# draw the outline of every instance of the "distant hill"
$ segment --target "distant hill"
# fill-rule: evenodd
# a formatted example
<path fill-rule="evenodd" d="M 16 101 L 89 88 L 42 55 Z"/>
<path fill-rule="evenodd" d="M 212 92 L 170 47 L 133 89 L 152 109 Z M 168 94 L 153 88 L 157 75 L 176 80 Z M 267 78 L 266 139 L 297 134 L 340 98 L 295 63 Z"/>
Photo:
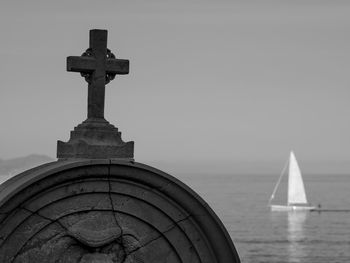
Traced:
<path fill-rule="evenodd" d="M 0 159 L 0 175 L 4 175 L 17 174 L 28 169 L 32 168 L 45 163 L 54 161 L 55 159 L 45 155 L 32 154 L 30 155 L 6 160 Z"/>

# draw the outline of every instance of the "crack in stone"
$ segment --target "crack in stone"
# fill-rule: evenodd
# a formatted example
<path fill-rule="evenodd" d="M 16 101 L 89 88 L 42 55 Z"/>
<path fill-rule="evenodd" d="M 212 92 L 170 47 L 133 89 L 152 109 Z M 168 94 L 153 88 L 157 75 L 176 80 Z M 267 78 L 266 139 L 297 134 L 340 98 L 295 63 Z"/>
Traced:
<path fill-rule="evenodd" d="M 114 205 L 112 197 L 112 187 L 110 177 L 110 165 L 108 168 L 108 195 L 111 206 L 112 211 L 114 220 L 115 223 L 120 230 L 121 231 L 121 235 L 118 244 L 120 245 L 124 255 L 121 262 L 125 262 L 130 253 L 128 253 L 128 249 L 126 247 L 125 241 L 123 237 L 126 235 L 131 235 L 123 232 L 123 229 L 119 223 L 116 215 L 116 211 Z M 20 206 L 19 208 L 30 213 L 30 215 L 36 215 L 52 223 L 56 224 L 62 228 L 62 229 L 68 233 L 70 232 L 68 228 L 59 221 L 59 219 L 53 219 L 43 215 L 38 212 L 40 211 L 33 211 L 25 207 Z M 18 256 L 22 255 L 31 249 L 31 247 L 24 248 L 26 245 L 33 237 L 29 238 L 26 242 L 19 250 L 14 256 L 10 262 L 14 262 L 18 257 Z M 44 243 L 48 242 L 62 233 L 58 233 L 53 236 L 47 239 Z M 78 242 L 74 237 L 69 235 L 69 237 Z M 91 208 L 93 210 L 96 206 L 95 204 L 95 206 Z M 97 207 L 100 202 L 102 201 L 100 200 L 97 205 Z M 68 235 L 64 235 L 62 237 L 66 236 Z M 136 237 L 133 238 L 137 239 Z M 72 246 L 71 244 L 70 247 Z"/>
<path fill-rule="evenodd" d="M 184 218 L 180 220 L 176 221 L 170 226 L 167 229 L 163 231 L 156 237 L 147 241 L 139 247 L 133 250 L 128 253 L 128 256 L 142 248 L 146 247 L 147 246 L 151 243 L 159 239 L 165 235 L 163 234 L 165 234 L 173 229 L 178 226 L 179 226 L 180 228 L 179 223 L 183 222 L 187 220 L 192 216 L 190 215 L 189 215 Z"/>
<path fill-rule="evenodd" d="M 75 241 L 77 243 L 70 244 L 66 249 L 66 250 L 79 244 L 78 245 L 91 253 L 95 250 L 91 250 L 91 248 L 83 244 L 76 238 L 75 237 L 68 234 L 63 234 L 63 236 L 61 231 L 53 236 L 44 240 L 42 243 L 42 245 L 47 242 L 60 235 L 62 235 L 62 237 L 68 237 Z M 36 215 L 52 223 L 56 223 L 68 233 L 70 232 L 59 220 L 55 220 L 40 214 L 38 211 L 32 211 L 29 209 L 25 207 L 19 207 L 22 209 L 28 212 L 32 215 Z M 23 249 L 31 238 L 30 238 L 14 256 L 11 262 L 14 262 L 17 258 L 17 257 L 22 255 L 31 249 L 32 249 L 32 247 L 28 247 L 25 249 Z M 125 248 L 123 243 L 119 243 L 122 247 L 123 251 L 125 255 L 123 259 L 122 258 L 122 263 L 125 262 L 127 255 Z M 85 255 L 81 255 L 80 260 L 83 256 Z M 118 227 L 120 227 L 119 224 Z M 122 237 L 121 240 L 122 242 Z"/>
<path fill-rule="evenodd" d="M 56 223 L 62 228 L 68 232 L 68 229 L 58 220 L 54 220 L 43 215 L 42 215 L 37 211 L 33 211 L 25 207 L 21 207 L 21 205 L 19 208 L 24 210 L 28 212 L 32 215 L 36 215 L 52 223 Z M 31 248 L 29 248 L 25 250 L 23 248 L 32 237 L 29 239 L 28 239 L 18 252 L 14 255 L 12 262 L 20 255 L 24 253 L 30 249 Z M 57 236 L 61 234 L 62 233 L 58 233 L 46 240 L 46 242 Z"/>
<path fill-rule="evenodd" d="M 150 236 L 146 235 L 144 241 L 140 240 L 135 236 L 128 234 L 128 230 L 122 228 L 123 217 L 120 214 L 122 209 L 118 206 L 125 204 L 120 202 L 114 197 L 116 204 L 114 204 L 113 197 L 114 192 L 112 187 L 113 180 L 111 172 L 112 165 L 112 161 L 109 160 L 107 175 L 108 187 L 108 199 L 104 196 L 105 199 L 99 199 L 96 204 L 90 207 L 90 210 L 94 210 L 104 201 L 108 202 L 109 198 L 110 205 L 113 215 L 112 222 L 114 221 L 115 225 L 120 229 L 120 237 L 115 242 L 120 246 L 119 248 L 122 253 L 119 262 L 124 263 L 131 258 L 127 258 L 141 249 L 142 248 L 145 248 L 152 243 L 162 238 L 167 238 L 166 234 L 178 227 L 180 230 L 185 231 L 180 224 L 197 215 L 185 213 L 180 220 L 169 222 L 169 226 L 166 226 L 165 230 L 156 232 Z M 12 263 L 17 260 L 19 256 L 22 256 L 31 249 L 35 248 L 34 241 L 37 242 L 37 247 L 41 248 L 48 242 L 55 242 L 55 238 L 60 235 L 63 237 L 69 237 L 78 242 L 82 246 L 78 240 L 72 236 L 64 234 L 64 233 L 60 228 L 58 232 L 52 236 L 38 240 L 34 239 L 34 238 L 37 233 L 34 234 L 28 239 L 11 260 Z M 30 213 L 30 215 L 36 215 L 50 222 L 45 227 L 51 223 L 62 228 L 65 232 L 70 233 L 69 228 L 64 225 L 65 221 L 61 222 L 60 219 L 54 219 L 41 214 L 39 210 L 33 211 L 25 207 L 18 206 L 19 208 Z M 167 182 L 153 189 L 154 190 L 163 192 L 168 190 L 174 184 Z M 131 236 L 139 241 L 137 246 L 132 249 L 128 246 L 128 236 Z M 66 249 L 72 248 L 76 244 L 70 244 Z M 0 215 L 8 216 L 8 213 L 0 213 Z M 143 195 L 147 194 L 147 191 L 143 191 Z M 79 261 L 82 259 L 83 255 L 80 255 Z M 133 256 L 137 258 L 138 254 Z M 141 251 L 141 255 L 143 253 L 142 249 Z"/>
<path fill-rule="evenodd" d="M 22 209 L 32 214 L 32 215 L 36 215 L 42 218 L 51 222 L 52 223 L 56 223 L 61 227 L 68 232 L 70 231 L 58 220 L 60 219 L 54 220 L 56 219 L 52 219 L 41 214 L 37 211 L 33 211 L 25 207 L 19 207 Z"/>
<path fill-rule="evenodd" d="M 41 239 L 40 246 L 29 246 L 25 249 L 21 248 L 19 252 L 15 255 L 14 260 L 19 256 L 23 255 L 25 253 L 34 248 L 36 248 L 40 247 L 40 248 L 45 245 L 45 244 L 53 239 L 58 236 L 62 234 L 60 233 L 56 233 L 56 234 L 50 237 L 45 239 Z"/>
<path fill-rule="evenodd" d="M 119 223 L 116 216 L 116 211 L 113 202 L 111 190 L 112 192 L 112 190 L 110 174 L 110 168 L 112 163 L 110 159 L 109 161 L 108 170 L 108 177 L 107 175 L 108 181 L 108 187 L 109 185 L 108 193 L 111 206 L 112 210 L 113 216 L 115 223 L 119 228 L 121 232 L 120 237 L 120 244 L 125 255 L 123 258 L 121 263 L 125 262 L 126 259 L 128 255 L 127 253 L 126 246 L 124 243 L 124 240 L 123 235 L 124 237 L 123 229 Z"/>

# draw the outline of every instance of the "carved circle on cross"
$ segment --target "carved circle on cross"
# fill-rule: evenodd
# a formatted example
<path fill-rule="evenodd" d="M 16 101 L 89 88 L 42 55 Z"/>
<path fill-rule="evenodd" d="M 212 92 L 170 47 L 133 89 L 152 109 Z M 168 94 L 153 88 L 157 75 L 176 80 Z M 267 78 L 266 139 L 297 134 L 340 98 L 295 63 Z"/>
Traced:
<path fill-rule="evenodd" d="M 108 73 L 106 72 L 105 80 L 105 84 L 107 84 L 116 77 L 116 73 Z M 89 83 L 91 82 L 91 78 L 92 74 L 87 72 L 80 72 L 81 76 Z M 93 52 L 91 48 L 89 48 L 80 56 L 87 57 L 92 57 L 94 56 Z M 116 58 L 114 54 L 107 48 L 106 58 L 109 59 L 114 59 Z"/>

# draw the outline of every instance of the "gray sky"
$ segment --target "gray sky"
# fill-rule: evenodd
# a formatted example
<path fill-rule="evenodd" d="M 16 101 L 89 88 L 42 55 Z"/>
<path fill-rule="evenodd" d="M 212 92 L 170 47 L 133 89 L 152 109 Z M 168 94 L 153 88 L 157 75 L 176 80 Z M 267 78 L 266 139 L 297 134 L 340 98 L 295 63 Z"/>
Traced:
<path fill-rule="evenodd" d="M 19 1 L 13 0 L 0 3 L 0 112 L 2 122 L 0 132 L 0 158 L 5 159 L 32 153 L 46 154 L 55 157 L 57 140 L 68 141 L 70 131 L 86 118 L 87 83 L 76 73 L 66 72 L 66 56 L 79 55 L 88 47 L 88 30 L 95 28 L 109 30 L 108 46 L 119 58 L 130 59 L 130 74 L 118 77 L 107 86 L 105 115 L 107 120 L 120 129 L 124 141 L 135 140 L 135 160 L 147 163 L 168 163 L 170 168 L 174 164 L 189 167 L 204 163 L 209 170 L 229 171 L 240 165 L 242 170 L 259 171 L 259 163 L 277 163 L 276 167 L 264 171 L 279 171 L 292 148 L 308 172 L 350 172 L 350 102 L 350 1 L 283 0 L 273 1 L 167 1 L 161 0 L 133 1 Z"/>

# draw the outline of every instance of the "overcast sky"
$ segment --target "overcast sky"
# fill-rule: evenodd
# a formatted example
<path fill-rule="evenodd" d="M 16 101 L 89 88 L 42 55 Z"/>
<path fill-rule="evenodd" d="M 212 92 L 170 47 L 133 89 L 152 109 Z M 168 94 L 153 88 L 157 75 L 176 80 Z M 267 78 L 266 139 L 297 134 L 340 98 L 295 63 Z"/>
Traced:
<path fill-rule="evenodd" d="M 35 153 L 56 157 L 56 140 L 69 140 L 69 132 L 86 118 L 87 84 L 78 73 L 66 72 L 66 56 L 82 54 L 88 46 L 89 29 L 108 29 L 108 46 L 117 57 L 130 60 L 130 74 L 118 77 L 106 87 L 105 118 L 120 129 L 124 141 L 135 141 L 135 161 L 150 163 L 176 163 L 182 165 L 205 163 L 208 167 L 235 166 L 232 164 L 250 162 L 252 166 L 241 169 L 254 169 L 254 164 L 275 162 L 281 166 L 272 168 L 279 172 L 292 148 L 308 172 L 319 172 L 321 167 L 336 172 L 350 172 L 350 1 L 283 0 L 273 1 L 166 1 L 162 0 L 130 1 L 19 1 L 13 0 L 0 3 L 0 113 L 1 118 L 0 141 L 0 158 L 5 159 Z"/>

